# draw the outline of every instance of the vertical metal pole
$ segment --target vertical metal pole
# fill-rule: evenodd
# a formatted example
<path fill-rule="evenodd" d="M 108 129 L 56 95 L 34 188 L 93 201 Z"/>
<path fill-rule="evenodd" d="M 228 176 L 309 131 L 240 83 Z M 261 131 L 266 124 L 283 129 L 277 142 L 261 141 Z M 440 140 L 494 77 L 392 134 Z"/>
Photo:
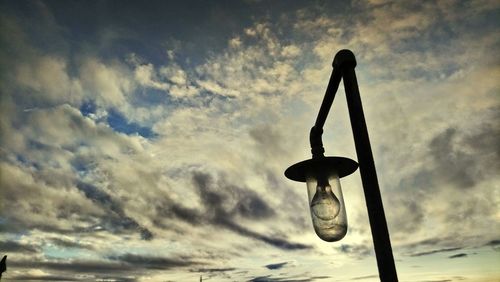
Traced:
<path fill-rule="evenodd" d="M 370 143 L 359 92 L 358 86 L 354 69 L 355 65 L 354 54 L 352 57 L 354 64 L 345 64 L 341 67 L 351 123 L 359 166 L 364 192 L 372 234 L 379 272 L 381 282 L 394 282 L 398 281 L 388 229 L 384 211 L 379 187 Z"/>

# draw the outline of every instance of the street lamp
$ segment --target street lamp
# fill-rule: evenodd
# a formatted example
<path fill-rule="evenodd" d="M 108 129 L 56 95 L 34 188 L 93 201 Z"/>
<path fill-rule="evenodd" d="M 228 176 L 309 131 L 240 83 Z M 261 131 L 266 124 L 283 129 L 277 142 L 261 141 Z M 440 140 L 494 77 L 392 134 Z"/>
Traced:
<path fill-rule="evenodd" d="M 315 232 L 322 239 L 329 242 L 337 241 L 343 238 L 347 231 L 347 220 L 339 178 L 349 175 L 357 169 L 358 165 L 354 160 L 342 157 L 325 157 L 322 141 L 323 127 L 341 80 L 343 78 L 350 119 L 368 213 L 380 279 L 384 282 L 398 281 L 390 240 L 373 158 L 354 69 L 356 65 L 354 54 L 349 50 L 341 50 L 335 56 L 333 63 L 333 69 L 326 92 L 315 123 L 310 132 L 310 139 L 312 158 L 292 165 L 285 172 L 285 176 L 292 180 L 307 183 L 308 196 L 312 220 Z"/>

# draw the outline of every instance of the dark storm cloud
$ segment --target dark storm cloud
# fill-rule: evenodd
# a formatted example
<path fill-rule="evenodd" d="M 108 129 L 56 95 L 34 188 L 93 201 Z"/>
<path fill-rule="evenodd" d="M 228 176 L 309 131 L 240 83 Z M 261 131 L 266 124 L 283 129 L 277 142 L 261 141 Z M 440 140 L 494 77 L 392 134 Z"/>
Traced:
<path fill-rule="evenodd" d="M 271 157 L 282 156 L 286 155 L 286 150 L 282 146 L 283 142 L 283 138 L 280 132 L 275 128 L 269 125 L 261 125 L 263 126 L 258 126 L 250 130 L 249 133 L 250 136 L 257 146 L 260 153 L 267 157 Z"/>
<path fill-rule="evenodd" d="M 312 246 L 290 242 L 283 238 L 275 237 L 257 233 L 238 224 L 239 217 L 250 220 L 263 220 L 271 218 L 275 216 L 275 211 L 255 192 L 244 186 L 238 186 L 231 183 L 222 175 L 216 180 L 212 175 L 203 172 L 195 171 L 192 175 L 193 184 L 200 198 L 204 208 L 200 210 L 184 207 L 175 203 L 168 199 L 156 207 L 157 217 L 154 221 L 157 226 L 167 228 L 161 221 L 163 217 L 173 217 L 195 225 L 200 223 L 216 225 L 224 227 L 242 236 L 261 241 L 281 249 L 290 250 L 308 249 Z"/>
<path fill-rule="evenodd" d="M 277 173 L 270 169 L 265 169 L 263 173 L 264 173 L 270 193 L 274 193 L 275 197 L 286 198 L 287 200 L 284 205 L 279 208 L 286 212 L 286 215 L 288 219 L 297 230 L 306 230 L 310 227 L 309 218 L 309 211 L 306 199 L 296 191 L 302 192 L 304 191 L 297 190 L 292 187 L 288 186 L 290 184 L 283 183 L 282 175 Z"/>
<path fill-rule="evenodd" d="M 275 215 L 275 211 L 255 192 L 246 187 L 237 186 L 229 182 L 222 176 L 216 183 L 211 175 L 196 171 L 193 175 L 193 183 L 206 209 L 212 213 L 216 222 L 224 220 L 229 216 L 233 217 L 238 215 L 249 219 L 258 220 L 270 218 Z"/>
<path fill-rule="evenodd" d="M 424 208 L 421 204 L 421 201 L 417 201 L 416 199 L 422 199 L 426 196 L 420 195 L 420 191 L 416 189 L 413 191 L 406 192 L 403 194 L 397 194 L 389 195 L 393 201 L 399 203 L 397 209 L 391 209 L 395 215 L 392 220 L 392 224 L 397 227 L 397 232 L 408 233 L 414 232 L 420 228 L 422 222 L 424 221 L 426 212 Z M 425 177 L 426 171 L 421 172 L 414 176 L 420 179 L 420 176 Z M 401 186 L 406 185 L 404 180 L 401 181 Z"/>
<path fill-rule="evenodd" d="M 500 250 L 500 240 L 492 240 L 490 241 L 483 246 L 489 246 L 493 248 L 495 250 Z"/>
<path fill-rule="evenodd" d="M 45 275 L 41 276 L 37 275 L 27 275 L 21 274 L 23 275 L 19 275 L 9 276 L 9 280 L 20 281 L 89 281 L 85 279 L 80 279 L 69 276 L 57 275 Z M 97 282 L 98 281 L 104 281 L 127 282 L 133 282 L 138 280 L 131 278 L 119 277 L 109 276 L 100 276 L 95 278 Z"/>
<path fill-rule="evenodd" d="M 101 189 L 91 184 L 80 181 L 77 181 L 76 186 L 86 197 L 99 205 L 108 211 L 108 215 L 102 219 L 104 228 L 108 229 L 112 232 L 122 232 L 128 230 L 138 231 L 140 233 L 141 239 L 150 240 L 153 238 L 153 234 L 148 229 L 141 226 L 132 218 L 126 215 L 121 204 L 113 199 L 111 196 Z"/>
<path fill-rule="evenodd" d="M 237 270 L 237 268 L 229 267 L 225 268 L 201 268 L 190 270 L 193 272 L 211 273 L 218 272 L 226 272 L 233 271 Z"/>
<path fill-rule="evenodd" d="M 73 277 L 66 276 L 46 275 L 42 276 L 36 275 L 15 275 L 12 277 L 7 278 L 10 280 L 19 281 L 81 281 L 81 280 L 73 278 Z"/>
<path fill-rule="evenodd" d="M 278 248 L 285 250 L 294 250 L 311 249 L 312 246 L 299 243 L 294 243 L 282 238 L 269 236 L 258 233 L 245 228 L 241 226 L 234 222 L 223 219 L 218 224 L 223 226 L 238 234 L 243 236 L 261 241 Z"/>
<path fill-rule="evenodd" d="M 284 178 L 281 166 L 277 172 L 275 165 L 288 156 L 290 148 L 286 147 L 290 145 L 287 141 L 286 135 L 282 128 L 274 124 L 258 124 L 249 130 L 248 134 L 252 141 L 258 156 L 261 160 L 254 170 L 265 177 L 267 189 L 267 195 L 275 198 L 286 199 L 278 208 L 282 211 L 280 215 L 286 215 L 286 220 L 298 233 L 311 227 L 308 216 L 307 201 L 299 193 L 304 191 L 294 189 L 289 182 L 283 181 Z M 271 162 L 268 160 L 274 160 Z"/>
<path fill-rule="evenodd" d="M 197 64 L 201 62 L 215 50 L 220 50 L 226 47 L 229 39 L 257 21 L 266 19 L 283 18 L 283 14 L 293 14 L 299 9 L 315 6 L 306 4 L 302 1 L 234 1 L 212 2 L 194 0 L 178 2 L 150 1 L 146 3 L 138 3 L 131 1 L 76 2 L 71 4 L 65 2 L 51 1 L 36 2 L 31 5 L 22 1 L 3 1 L 0 11 L 10 14 L 14 14 L 23 19 L 22 23 L 32 44 L 38 47 L 45 53 L 66 53 L 73 52 L 79 54 L 94 53 L 100 57 L 113 59 L 122 58 L 129 53 L 138 53 L 149 61 L 166 62 L 165 49 L 177 49 L 182 56 L 182 62 L 189 53 L 189 62 Z M 333 5 L 324 3 L 321 8 Z"/>
<path fill-rule="evenodd" d="M 492 240 L 486 244 L 484 245 L 489 246 L 495 246 L 500 245 L 500 240 Z"/>
<path fill-rule="evenodd" d="M 254 192 L 250 190 L 243 190 L 241 194 L 240 193 L 241 198 L 240 199 L 234 208 L 233 212 L 240 215 L 245 218 L 254 219 L 263 219 L 268 218 L 274 214 L 274 210 L 260 197 Z"/>
<path fill-rule="evenodd" d="M 443 176 L 456 187 L 460 189 L 466 189 L 474 187 L 476 182 L 491 174 L 495 175 L 500 168 L 500 108 L 494 107 L 485 112 L 486 119 L 469 132 L 464 132 L 458 129 L 451 127 L 442 132 L 434 137 L 429 144 L 429 148 L 436 163 L 434 170 L 436 175 Z"/>
<path fill-rule="evenodd" d="M 247 281 L 252 282 L 260 282 L 275 281 L 279 281 L 281 280 L 277 280 L 269 277 L 271 276 L 270 275 L 266 276 L 261 276 L 253 278 Z"/>
<path fill-rule="evenodd" d="M 337 248 L 340 252 L 350 255 L 359 259 L 370 255 L 373 251 L 370 245 L 358 245 L 346 244 L 342 244 L 341 246 Z"/>
<path fill-rule="evenodd" d="M 91 184 L 79 181 L 76 183 L 76 187 L 85 194 L 86 197 L 99 205 L 116 213 L 123 213 L 121 205 L 117 202 L 112 199 L 110 195 L 105 192 L 97 187 Z"/>
<path fill-rule="evenodd" d="M 45 271 L 57 271 L 66 273 L 81 274 L 86 274 L 107 275 L 111 273 L 118 274 L 118 273 L 129 274 L 140 273 L 145 270 L 163 270 L 167 269 L 188 267 L 203 264 L 184 258 L 172 258 L 151 256 L 147 256 L 131 254 L 126 254 L 119 256 L 109 257 L 110 260 L 100 260 L 88 261 L 84 260 L 62 261 L 55 260 L 51 261 L 21 260 L 23 261 L 10 260 L 9 265 L 11 268 L 32 269 L 36 268 Z"/>
<path fill-rule="evenodd" d="M 218 217 L 223 218 L 230 213 L 224 209 L 223 205 L 230 196 L 227 192 L 223 191 L 223 187 L 219 187 L 214 185 L 212 177 L 208 173 L 195 172 L 192 177 L 193 183 L 197 190 L 198 194 L 202 201 L 204 206 L 208 211 L 213 213 L 214 218 L 212 219 L 216 222 L 222 220 Z M 218 188 L 220 190 L 214 190 Z M 212 187 L 215 186 L 216 188 Z"/>
<path fill-rule="evenodd" d="M 35 229 L 47 232 L 54 233 L 65 234 L 69 234 L 74 232 L 74 230 L 69 231 L 68 229 L 62 228 L 48 224 L 42 223 L 27 223 L 21 220 L 16 219 L 15 222 L 13 219 L 12 221 L 8 220 L 4 223 L 0 224 L 0 232 L 10 233 L 19 232 L 23 232 L 28 229 Z M 77 230 L 80 231 L 82 230 Z"/>
<path fill-rule="evenodd" d="M 274 270 L 283 268 L 287 263 L 288 262 L 283 262 L 281 263 L 271 264 L 265 265 L 265 267 L 271 270 Z"/>
<path fill-rule="evenodd" d="M 473 170 L 470 169 L 471 165 L 473 167 L 477 165 L 475 156 L 464 152 L 454 148 L 455 139 L 457 138 L 457 130 L 454 128 L 449 128 L 438 135 L 430 142 L 429 147 L 432 155 L 435 159 L 437 164 L 436 168 L 440 169 L 439 175 L 445 176 L 447 180 L 455 184 L 457 188 L 467 189 L 474 186 L 476 182 L 475 183 L 476 176 L 472 174 Z"/>
<path fill-rule="evenodd" d="M 191 224 L 197 224 L 200 222 L 202 215 L 200 212 L 195 209 L 187 208 L 176 204 L 172 204 L 171 208 L 169 209 L 167 213 L 169 213 L 169 212 L 179 219 L 187 222 Z"/>
<path fill-rule="evenodd" d="M 17 253 L 37 253 L 41 250 L 40 249 L 39 247 L 13 241 L 0 241 L 0 250 L 4 253 L 8 253 L 12 252 Z"/>
<path fill-rule="evenodd" d="M 292 243 L 285 239 L 264 235 L 250 230 L 238 224 L 235 216 L 240 216 L 250 219 L 258 220 L 272 217 L 275 213 L 266 202 L 265 202 L 253 191 L 233 185 L 222 178 L 216 183 L 209 174 L 198 172 L 193 173 L 193 181 L 205 206 L 206 213 L 209 217 L 209 221 L 216 225 L 223 226 L 243 236 L 255 239 L 266 243 L 281 249 L 290 250 L 308 249 L 312 247 L 310 246 L 298 243 Z M 228 202 L 237 202 L 234 206 L 228 206 Z"/>
<path fill-rule="evenodd" d="M 310 278 L 312 279 L 312 281 L 327 279 L 331 279 L 333 277 L 327 276 L 314 276 Z"/>
<path fill-rule="evenodd" d="M 10 260 L 8 265 L 12 268 L 19 268 L 32 269 L 37 268 L 45 271 L 49 270 L 60 271 L 65 271 L 75 273 L 100 273 L 105 274 L 123 272 L 130 272 L 136 270 L 137 268 L 129 264 L 105 261 L 85 261 L 81 260 L 58 262 L 60 261 L 44 261 L 26 260 L 18 261 L 14 260 Z"/>
<path fill-rule="evenodd" d="M 222 277 L 227 280 L 233 280 L 235 279 L 231 276 L 236 274 L 233 272 L 237 270 L 237 268 L 229 267 L 225 267 L 227 268 L 201 268 L 188 270 L 191 272 L 196 273 L 202 273 L 207 275 L 202 275 L 203 279 L 203 281 L 208 280 L 220 278 Z M 243 272 L 239 272 L 240 275 Z"/>
<path fill-rule="evenodd" d="M 473 247 L 474 248 L 486 246 L 485 243 L 479 246 L 475 245 L 467 245 L 465 242 L 476 238 L 477 236 L 466 237 L 462 237 L 461 240 L 457 240 L 456 236 L 449 236 L 445 237 L 435 237 L 422 240 L 400 246 L 401 248 L 406 250 L 406 256 L 417 257 L 425 256 L 443 253 L 458 251 L 463 250 L 469 247 Z"/>
<path fill-rule="evenodd" d="M 409 244 L 406 245 L 406 247 L 411 248 L 416 248 L 422 246 L 434 246 L 439 245 L 443 242 L 448 241 L 446 238 L 442 238 L 434 237 L 432 238 L 430 238 L 422 240 Z"/>
<path fill-rule="evenodd" d="M 64 40 L 62 31 L 55 21 L 53 16 L 45 4 L 41 1 L 30 3 L 19 1 L 8 2 L 10 1 L 0 3 L 1 18 L 3 27 L 0 36 L 2 42 L 0 49 L 0 55 L 8 62 L 11 60 L 24 60 L 34 54 L 32 46 L 43 49 L 46 53 L 64 53 L 68 48 L 67 40 Z"/>
<path fill-rule="evenodd" d="M 472 216 L 479 218 L 485 218 L 492 215 L 494 211 L 491 197 L 476 197 L 472 194 L 467 197 L 460 198 L 452 197 L 446 200 L 446 204 L 453 205 L 453 208 L 447 209 L 442 214 L 434 215 L 426 203 L 432 199 L 431 195 L 450 189 L 449 193 L 455 194 L 456 190 L 460 193 L 474 193 L 474 189 L 479 186 L 481 182 L 495 176 L 500 169 L 500 120 L 497 108 L 492 108 L 484 114 L 484 119 L 478 122 L 477 126 L 466 131 L 461 128 L 450 127 L 436 134 L 428 143 L 429 155 L 433 162 L 427 162 L 413 173 L 400 179 L 395 193 L 387 194 L 392 202 L 399 205 L 393 205 L 392 212 L 389 216 L 393 224 L 398 227 L 395 232 L 406 234 L 419 230 L 422 223 L 428 216 L 438 216 L 448 223 L 462 223 Z M 468 220 L 471 225 L 475 222 Z"/>
<path fill-rule="evenodd" d="M 116 275 L 136 275 L 142 273 L 147 270 L 163 270 L 170 269 L 204 265 L 201 263 L 195 262 L 186 258 L 174 258 L 129 254 L 125 254 L 120 256 L 109 257 L 109 260 L 67 260 L 63 261 L 55 260 L 48 261 L 26 260 L 9 260 L 9 267 L 12 269 L 39 269 L 50 274 L 53 271 L 64 273 L 64 275 L 31 276 L 27 275 L 21 275 L 12 277 L 13 280 L 30 280 L 63 281 L 78 281 L 79 279 L 72 280 L 75 274 L 92 274 L 97 275 L 99 279 L 113 279 L 113 281 L 135 281 L 135 279 L 125 277 L 113 276 L 109 276 L 110 272 Z"/>
<path fill-rule="evenodd" d="M 457 258 L 467 257 L 468 255 L 465 253 L 460 253 L 458 254 L 452 255 L 448 257 L 448 258 L 452 259 Z"/>
<path fill-rule="evenodd" d="M 495 154 L 496 160 L 500 159 L 500 107 L 494 107 L 488 110 L 491 112 L 492 117 L 490 121 L 486 121 L 479 126 L 478 127 L 478 131 L 473 134 L 469 135 L 464 138 L 465 143 L 472 147 L 476 151 L 488 153 L 490 152 Z M 498 168 L 499 164 L 497 162 L 496 167 Z M 495 167 L 491 168 L 494 169 Z"/>
<path fill-rule="evenodd" d="M 162 270 L 181 267 L 184 267 L 201 264 L 187 259 L 175 258 L 159 257 L 153 256 L 147 256 L 131 254 L 126 254 L 120 256 L 114 257 L 110 257 L 111 260 L 113 260 L 128 264 L 129 265 L 136 269 L 149 269 Z"/>

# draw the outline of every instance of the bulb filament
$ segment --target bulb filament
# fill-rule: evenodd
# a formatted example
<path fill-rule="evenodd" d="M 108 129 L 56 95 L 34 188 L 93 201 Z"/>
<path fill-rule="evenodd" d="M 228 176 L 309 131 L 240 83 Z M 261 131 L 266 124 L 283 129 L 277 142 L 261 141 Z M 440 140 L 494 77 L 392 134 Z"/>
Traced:
<path fill-rule="evenodd" d="M 340 210 L 340 203 L 337 197 L 333 193 L 329 184 L 324 185 L 318 185 L 317 190 L 311 202 L 310 206 L 314 216 L 322 220 L 333 220 L 338 214 Z"/>

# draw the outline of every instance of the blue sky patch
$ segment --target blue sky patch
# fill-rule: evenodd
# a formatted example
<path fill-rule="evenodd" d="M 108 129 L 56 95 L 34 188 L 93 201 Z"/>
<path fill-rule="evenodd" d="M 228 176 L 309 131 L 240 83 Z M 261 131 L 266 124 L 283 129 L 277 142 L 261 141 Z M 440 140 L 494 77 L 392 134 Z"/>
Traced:
<path fill-rule="evenodd" d="M 127 118 L 121 113 L 114 109 L 108 109 L 108 115 L 106 121 L 110 127 L 114 130 L 118 132 L 124 133 L 128 135 L 136 134 L 140 135 L 145 138 L 153 138 L 157 136 L 157 135 L 150 127 L 142 126 L 137 123 L 133 122 L 129 122 Z"/>
<path fill-rule="evenodd" d="M 79 109 L 81 113 L 85 116 L 89 116 L 91 114 L 95 114 L 97 108 L 95 102 L 90 100 L 88 101 L 83 102 Z"/>

